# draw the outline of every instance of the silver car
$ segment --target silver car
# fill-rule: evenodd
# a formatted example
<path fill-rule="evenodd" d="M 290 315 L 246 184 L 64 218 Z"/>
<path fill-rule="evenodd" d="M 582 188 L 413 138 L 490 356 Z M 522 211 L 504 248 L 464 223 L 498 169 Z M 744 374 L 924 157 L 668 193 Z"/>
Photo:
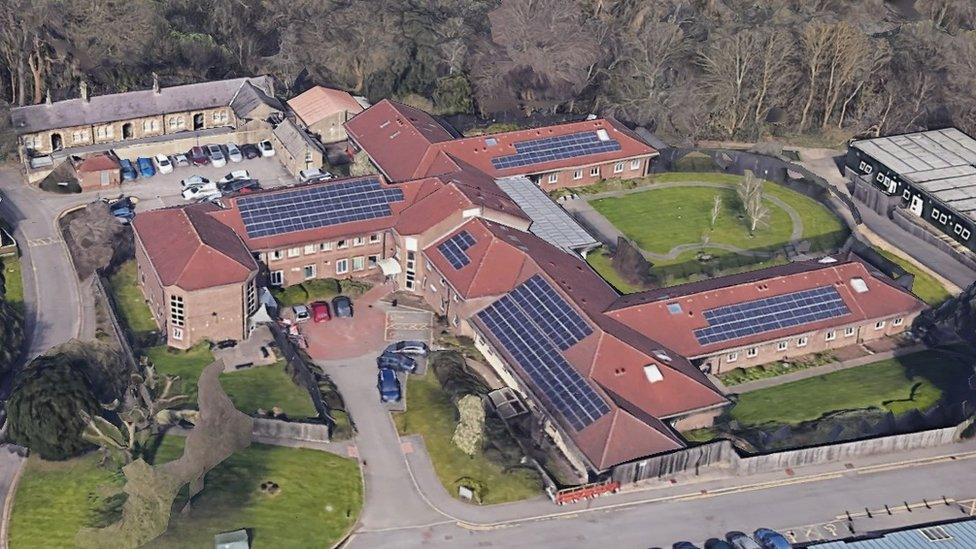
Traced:
<path fill-rule="evenodd" d="M 761 545 L 760 545 L 745 533 L 737 531 L 727 532 L 726 539 L 731 545 L 737 549 L 763 549 Z"/>
<path fill-rule="evenodd" d="M 226 146 L 227 155 L 227 159 L 235 163 L 243 161 L 243 155 L 241 151 L 238 146 L 234 143 L 228 143 Z"/>
<path fill-rule="evenodd" d="M 226 165 L 226 159 L 220 146 L 215 144 L 210 144 L 205 147 L 206 153 L 210 160 L 211 164 L 215 167 L 221 167 Z"/>

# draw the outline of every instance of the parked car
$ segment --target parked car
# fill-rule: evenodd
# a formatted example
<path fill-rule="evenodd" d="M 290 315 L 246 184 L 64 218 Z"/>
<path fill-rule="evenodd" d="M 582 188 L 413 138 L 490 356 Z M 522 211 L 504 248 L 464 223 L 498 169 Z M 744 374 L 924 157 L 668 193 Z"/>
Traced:
<path fill-rule="evenodd" d="M 111 214 L 123 225 L 129 224 L 135 217 L 135 211 L 129 208 L 120 208 L 113 210 L 111 210 Z"/>
<path fill-rule="evenodd" d="M 333 298 L 332 301 L 332 308 L 336 318 L 350 318 L 354 316 L 353 304 L 349 297 L 340 295 Z"/>
<path fill-rule="evenodd" d="M 239 341 L 232 339 L 226 339 L 217 342 L 211 345 L 211 348 L 221 349 L 222 350 L 236 347 Z"/>
<path fill-rule="evenodd" d="M 385 352 L 377 358 L 377 366 L 382 369 L 386 368 L 396 371 L 403 371 L 411 374 L 417 370 L 417 364 L 414 359 L 406 355 L 395 353 Z"/>
<path fill-rule="evenodd" d="M 743 532 L 735 531 L 731 531 L 726 534 L 726 540 L 736 549 L 763 549 L 759 544 Z"/>
<path fill-rule="evenodd" d="M 400 401 L 402 397 L 401 392 L 401 387 L 400 382 L 393 370 L 387 369 L 379 369 L 377 376 L 377 386 L 380 396 L 380 401 L 384 403 L 387 402 L 395 402 Z"/>
<path fill-rule="evenodd" d="M 405 341 L 400 341 L 394 344 L 390 345 L 387 349 L 388 352 L 398 353 L 408 355 L 427 356 L 429 349 L 428 345 L 424 341 L 407 340 Z"/>
<path fill-rule="evenodd" d="M 138 177 L 138 173 L 133 166 L 130 160 L 126 159 L 120 159 L 120 165 L 121 173 L 123 181 L 130 181 L 134 180 Z"/>
<path fill-rule="evenodd" d="M 215 144 L 210 144 L 205 147 L 205 151 L 210 160 L 211 164 L 215 167 L 221 167 L 226 165 L 226 158 L 220 146 Z"/>
<path fill-rule="evenodd" d="M 239 192 L 244 193 L 259 189 L 260 187 L 258 180 L 252 179 L 240 179 L 227 182 L 219 185 L 219 188 L 225 196 Z"/>
<path fill-rule="evenodd" d="M 228 160 L 235 163 L 240 162 L 244 159 L 241 151 L 235 143 L 228 143 L 226 146 L 226 155 Z"/>
<path fill-rule="evenodd" d="M 197 175 L 193 175 L 189 177 L 181 180 L 181 187 L 185 189 L 192 186 L 197 186 L 212 185 L 213 188 L 216 188 L 216 184 L 212 184 L 212 182 L 207 178 Z"/>
<path fill-rule="evenodd" d="M 262 157 L 271 157 L 275 155 L 275 150 L 271 141 L 269 140 L 265 140 L 258 143 L 258 148 L 260 151 Z"/>
<path fill-rule="evenodd" d="M 189 152 L 190 161 L 193 165 L 197 166 L 201 166 L 209 164 L 210 160 L 204 148 L 199 146 L 194 146 Z"/>
<path fill-rule="evenodd" d="M 141 176 L 148 178 L 154 176 L 156 172 L 154 165 L 151 159 L 146 157 L 139 157 L 137 160 L 137 165 Z"/>
<path fill-rule="evenodd" d="M 699 549 L 697 546 L 690 542 L 686 541 L 680 541 L 672 544 L 672 549 Z"/>
<path fill-rule="evenodd" d="M 334 176 L 330 172 L 315 168 L 303 170 L 299 171 L 299 178 L 301 182 L 311 182 L 332 179 Z"/>
<path fill-rule="evenodd" d="M 227 174 L 218 180 L 218 184 L 227 183 L 235 180 L 250 179 L 252 178 L 247 170 L 236 170 Z"/>
<path fill-rule="evenodd" d="M 172 156 L 172 162 L 175 167 L 189 167 L 190 163 L 189 159 L 186 154 L 180 153 Z"/>
<path fill-rule="evenodd" d="M 324 301 L 318 301 L 310 303 L 311 314 L 312 318 L 315 323 L 326 322 L 331 319 L 329 304 Z"/>
<path fill-rule="evenodd" d="M 705 542 L 704 549 L 734 549 L 734 547 L 726 541 L 715 538 L 711 538 Z"/>
<path fill-rule="evenodd" d="M 108 206 L 110 214 L 116 218 L 121 224 L 129 224 L 135 216 L 135 200 L 129 197 L 121 197 L 115 200 L 102 199 Z"/>
<path fill-rule="evenodd" d="M 308 307 L 304 305 L 296 305 L 292 307 L 296 322 L 300 323 L 307 321 L 310 317 L 310 313 Z"/>
<path fill-rule="evenodd" d="M 170 159 L 166 155 L 160 154 L 156 154 L 154 159 L 157 169 L 160 174 L 167 174 L 173 172 L 173 165 Z"/>
<path fill-rule="evenodd" d="M 214 198 L 218 198 L 222 196 L 221 191 L 217 189 L 212 185 L 207 185 L 191 186 L 184 189 L 181 194 L 184 200 L 195 200 L 199 201 L 210 200 Z"/>
<path fill-rule="evenodd" d="M 792 549 L 792 544 L 781 534 L 773 530 L 766 528 L 760 528 L 754 531 L 753 539 L 761 544 L 764 549 Z"/>
<path fill-rule="evenodd" d="M 257 146 L 253 144 L 245 144 L 240 147 L 241 152 L 246 159 L 253 159 L 262 156 L 261 152 Z"/>

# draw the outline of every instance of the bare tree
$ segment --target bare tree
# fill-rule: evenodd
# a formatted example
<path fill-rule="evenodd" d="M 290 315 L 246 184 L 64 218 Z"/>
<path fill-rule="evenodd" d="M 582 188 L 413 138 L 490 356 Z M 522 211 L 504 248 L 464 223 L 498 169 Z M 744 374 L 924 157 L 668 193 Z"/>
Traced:
<path fill-rule="evenodd" d="M 751 235 L 759 228 L 766 226 L 768 224 L 769 210 L 764 204 L 763 181 L 756 177 L 752 171 L 746 171 L 745 175 L 739 183 L 736 190 L 742 206 L 744 214 L 748 223 Z"/>
<path fill-rule="evenodd" d="M 710 214 L 710 226 L 713 230 L 721 213 L 722 205 L 722 199 L 720 195 L 716 194 L 713 198 L 713 203 L 712 208 Z"/>

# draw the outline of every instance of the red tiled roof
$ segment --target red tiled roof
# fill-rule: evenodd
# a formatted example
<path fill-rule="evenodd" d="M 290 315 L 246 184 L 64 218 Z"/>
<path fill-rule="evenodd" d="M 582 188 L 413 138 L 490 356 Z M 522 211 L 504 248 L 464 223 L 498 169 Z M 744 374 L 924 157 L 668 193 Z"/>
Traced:
<path fill-rule="evenodd" d="M 146 250 L 149 260 L 164 286 L 177 286 L 187 291 L 244 282 L 258 267 L 250 252 L 238 236 L 229 228 L 208 215 L 215 207 L 211 205 L 192 205 L 183 207 L 154 210 L 139 214 L 133 222 L 134 229 Z"/>
<path fill-rule="evenodd" d="M 926 305 L 912 294 L 886 281 L 884 277 L 856 258 L 833 263 L 799 262 L 787 266 L 757 271 L 744 276 L 738 275 L 708 281 L 624 296 L 607 311 L 607 315 L 643 333 L 652 333 L 672 349 L 687 357 L 703 356 L 727 349 L 751 345 L 828 328 L 848 325 L 923 310 Z M 833 286 L 840 294 L 851 314 L 792 327 L 780 329 L 702 346 L 694 336 L 694 330 L 708 326 L 702 312 L 708 309 L 791 293 L 824 286 Z M 863 280 L 869 291 L 860 293 L 852 289 L 851 280 L 856 278 Z M 669 303 L 680 303 L 682 313 L 672 314 L 666 309 Z"/>
<path fill-rule="evenodd" d="M 455 172 L 463 162 L 494 178 L 544 172 L 631 158 L 657 155 L 656 151 L 619 122 L 611 118 L 589 120 L 475 137 L 458 138 L 447 128 L 427 113 L 401 104 L 383 100 L 346 123 L 347 132 L 359 146 L 366 150 L 375 163 L 395 182 Z M 491 163 L 491 158 L 516 153 L 514 144 L 524 141 L 598 130 L 604 130 L 621 144 L 621 150 L 498 170 Z"/>
<path fill-rule="evenodd" d="M 347 92 L 340 90 L 328 88 L 321 86 L 315 86 L 288 101 L 287 104 L 306 125 L 312 125 L 328 117 L 341 112 L 346 112 L 354 114 L 362 111 L 363 107 Z"/>
<path fill-rule="evenodd" d="M 76 167 L 76 171 L 81 172 L 96 172 L 108 170 L 116 170 L 120 169 L 119 162 L 107 153 L 102 153 L 91 155 L 83 159 Z"/>

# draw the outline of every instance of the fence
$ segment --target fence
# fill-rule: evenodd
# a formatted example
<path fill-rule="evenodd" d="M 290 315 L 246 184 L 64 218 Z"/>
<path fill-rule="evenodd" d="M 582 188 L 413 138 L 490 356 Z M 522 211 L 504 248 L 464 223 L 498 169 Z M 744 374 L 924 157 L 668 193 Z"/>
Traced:
<path fill-rule="evenodd" d="M 729 440 L 717 441 L 636 462 L 628 463 L 615 467 L 610 474 L 612 479 L 623 484 L 681 474 L 691 474 L 697 476 L 707 472 L 727 474 L 731 476 L 773 472 L 806 465 L 830 463 L 850 459 L 946 445 L 960 440 L 962 433 L 972 425 L 973 417 L 957 425 L 944 428 L 898 435 L 743 457 Z"/>
<path fill-rule="evenodd" d="M 105 285 L 103 278 L 103 274 L 99 271 L 94 274 L 91 278 L 96 300 L 101 296 L 106 300 L 108 312 L 108 316 L 111 322 L 112 326 L 129 367 L 134 372 L 138 371 L 135 356 L 128 337 L 128 333 L 122 326 L 118 319 L 117 315 L 118 305 L 113 294 L 107 291 Z"/>
<path fill-rule="evenodd" d="M 317 442 L 325 443 L 331 441 L 329 425 L 320 424 L 293 422 L 262 418 L 254 418 L 252 433 L 252 437 Z"/>
<path fill-rule="evenodd" d="M 287 337 L 279 325 L 272 323 L 268 324 L 276 344 L 281 351 L 292 374 L 294 380 L 308 391 L 318 415 L 324 420 L 329 431 L 335 428 L 336 423 L 329 407 L 324 399 L 314 376 L 304 358 L 297 350 L 294 345 Z"/>
<path fill-rule="evenodd" d="M 902 229 L 916 237 L 937 248 L 954 258 L 961 263 L 972 269 L 976 269 L 976 261 L 971 254 L 959 251 L 950 243 L 936 235 L 913 219 L 913 215 L 900 208 L 897 208 L 892 211 L 891 216 L 892 220 Z"/>

